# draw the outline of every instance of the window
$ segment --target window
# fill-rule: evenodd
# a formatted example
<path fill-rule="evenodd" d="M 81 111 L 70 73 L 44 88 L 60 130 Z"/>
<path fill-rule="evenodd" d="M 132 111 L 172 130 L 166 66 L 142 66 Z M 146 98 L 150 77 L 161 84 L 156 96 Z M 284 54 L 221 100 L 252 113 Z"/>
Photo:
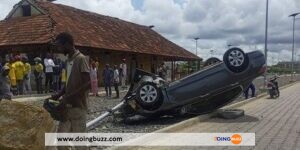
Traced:
<path fill-rule="evenodd" d="M 29 5 L 22 5 L 23 16 L 31 16 L 31 6 Z"/>

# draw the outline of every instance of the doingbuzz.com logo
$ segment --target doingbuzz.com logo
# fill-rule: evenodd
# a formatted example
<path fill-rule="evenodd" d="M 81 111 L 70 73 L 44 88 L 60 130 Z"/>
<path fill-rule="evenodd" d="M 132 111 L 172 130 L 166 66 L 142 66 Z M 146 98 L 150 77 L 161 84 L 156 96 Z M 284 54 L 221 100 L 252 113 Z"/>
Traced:
<path fill-rule="evenodd" d="M 230 137 L 214 137 L 214 141 L 216 141 L 229 142 L 229 141 L 236 145 L 240 144 L 242 142 L 242 138 L 241 135 L 237 134 L 235 134 Z"/>

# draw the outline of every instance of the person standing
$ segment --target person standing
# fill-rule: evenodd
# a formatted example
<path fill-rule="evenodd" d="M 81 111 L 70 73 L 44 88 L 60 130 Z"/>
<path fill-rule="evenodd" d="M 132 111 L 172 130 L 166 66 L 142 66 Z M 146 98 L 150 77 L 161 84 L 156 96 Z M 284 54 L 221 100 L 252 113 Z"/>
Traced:
<path fill-rule="evenodd" d="M 17 84 L 15 70 L 14 64 L 15 60 L 13 57 L 11 57 L 8 63 L 5 64 L 5 66 L 8 66 L 10 70 L 9 72 L 9 76 L 8 74 L 10 81 L 11 87 L 11 91 L 14 92 L 12 93 L 16 95 L 17 93 Z"/>
<path fill-rule="evenodd" d="M 159 76 L 165 80 L 166 80 L 167 70 L 164 63 L 162 63 L 159 68 L 158 73 Z"/>
<path fill-rule="evenodd" d="M 18 55 L 16 55 L 15 58 L 16 62 L 13 64 L 15 68 L 15 72 L 17 83 L 17 94 L 19 95 L 23 95 L 23 83 L 25 72 L 25 66 L 23 62 L 21 61 L 21 57 Z"/>
<path fill-rule="evenodd" d="M 126 84 L 127 74 L 127 70 L 126 59 L 124 59 L 126 58 L 122 59 L 122 63 L 120 65 L 120 69 L 121 83 L 122 89 L 126 89 Z"/>
<path fill-rule="evenodd" d="M 100 65 L 99 60 L 97 57 L 95 60 L 95 65 L 97 70 L 101 69 L 100 68 Z"/>
<path fill-rule="evenodd" d="M 56 93 L 57 92 L 60 90 L 61 79 L 60 81 L 61 77 L 62 64 L 61 60 L 58 58 L 54 58 L 54 62 L 55 66 L 53 68 L 53 89 Z"/>
<path fill-rule="evenodd" d="M 29 94 L 31 93 L 31 84 L 30 80 L 31 74 L 31 66 L 28 62 L 28 58 L 27 57 L 23 57 L 23 62 L 25 67 L 24 78 L 24 83 L 23 85 L 24 93 Z"/>
<path fill-rule="evenodd" d="M 43 70 L 44 68 L 41 62 L 42 62 L 41 58 L 37 57 L 35 58 L 34 59 L 35 63 L 34 70 L 35 81 L 36 85 L 36 89 L 38 94 L 42 94 L 43 92 L 42 84 L 43 74 Z"/>
<path fill-rule="evenodd" d="M 151 64 L 151 73 L 156 74 L 155 64 L 154 66 L 154 64 Z"/>
<path fill-rule="evenodd" d="M 1 70 L 0 81 L 0 102 L 3 99 L 7 100 L 11 100 L 11 99 L 13 95 L 11 92 L 10 87 L 11 89 L 10 84 L 10 80 L 8 76 L 9 72 L 10 72 L 10 68 L 7 66 L 3 66 Z"/>
<path fill-rule="evenodd" d="M 175 80 L 181 79 L 180 78 L 180 69 L 179 64 L 176 64 L 175 71 Z"/>
<path fill-rule="evenodd" d="M 98 80 L 97 73 L 98 75 L 97 71 L 99 70 L 97 70 L 95 62 L 92 62 L 91 65 L 90 75 L 91 81 L 91 89 L 93 90 L 91 90 L 93 94 L 93 96 L 99 96 L 98 93 Z"/>
<path fill-rule="evenodd" d="M 112 94 L 111 89 L 111 85 L 113 82 L 113 75 L 114 77 L 113 71 L 110 67 L 109 64 L 106 64 L 105 69 L 104 69 L 102 74 L 103 76 L 104 86 L 105 84 L 106 97 L 111 97 L 111 92 Z"/>
<path fill-rule="evenodd" d="M 87 57 L 85 56 L 78 50 L 75 47 L 73 36 L 68 33 L 64 32 L 57 35 L 55 41 L 58 51 L 63 53 L 68 56 L 66 67 L 67 73 L 67 82 L 65 87 L 59 92 L 50 97 L 54 100 L 59 100 L 60 102 L 59 108 L 60 106 L 63 112 L 62 113 L 63 119 L 59 121 L 57 132 L 60 133 L 86 133 L 87 109 L 87 105 L 88 93 L 90 89 L 91 85 L 89 71 L 90 73 L 89 63 Z M 68 147 L 57 147 L 58 150 L 64 150 L 68 149 Z M 87 147 L 74 147 L 77 149 L 87 149 Z"/>
<path fill-rule="evenodd" d="M 252 82 L 245 90 L 244 92 L 245 98 L 246 99 L 248 99 L 249 91 L 251 88 L 251 97 L 255 97 L 255 86 Z"/>
<path fill-rule="evenodd" d="M 119 75 L 119 71 L 117 67 L 117 65 L 115 65 L 114 68 L 114 78 L 113 76 L 114 80 L 113 78 L 114 83 L 114 87 L 116 92 L 116 97 L 114 98 L 119 98 L 119 84 L 120 80 Z"/>
<path fill-rule="evenodd" d="M 9 68 L 8 79 L 9 77 L 10 83 L 10 87 L 13 94 L 14 95 L 18 94 L 17 93 L 17 81 L 16 77 L 15 68 L 13 64 L 14 63 L 14 59 L 12 56 L 4 66 L 8 66 Z"/>
<path fill-rule="evenodd" d="M 49 91 L 52 89 L 53 85 L 52 86 L 53 82 L 53 67 L 55 67 L 54 61 L 52 59 L 50 54 L 48 53 L 45 59 L 44 58 L 45 74 L 46 77 L 45 82 L 45 93 L 51 92 Z"/>

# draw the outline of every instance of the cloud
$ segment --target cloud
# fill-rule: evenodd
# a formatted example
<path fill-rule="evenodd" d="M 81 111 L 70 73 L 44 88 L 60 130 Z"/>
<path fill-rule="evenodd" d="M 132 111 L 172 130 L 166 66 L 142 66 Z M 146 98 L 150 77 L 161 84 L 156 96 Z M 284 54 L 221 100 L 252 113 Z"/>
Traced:
<path fill-rule="evenodd" d="M 1 9 L 0 14 L 0 19 L 4 19 L 13 8 L 14 4 L 18 3 L 20 1 L 18 0 L 2 0 L 0 6 L 0 11 Z"/>

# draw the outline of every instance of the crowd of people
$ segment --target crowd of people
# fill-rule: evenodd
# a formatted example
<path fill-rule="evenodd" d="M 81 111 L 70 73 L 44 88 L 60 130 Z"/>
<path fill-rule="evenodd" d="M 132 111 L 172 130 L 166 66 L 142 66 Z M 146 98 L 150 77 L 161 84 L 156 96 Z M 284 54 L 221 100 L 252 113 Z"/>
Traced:
<path fill-rule="evenodd" d="M 127 69 L 126 59 L 122 59 L 122 63 L 118 66 L 119 65 L 114 65 L 112 68 L 110 64 L 106 64 L 102 72 L 102 77 L 104 88 L 105 88 L 106 96 L 107 97 L 111 98 L 112 96 L 112 88 L 113 86 L 116 92 L 116 97 L 114 98 L 119 98 L 119 87 L 120 85 L 122 89 L 126 89 Z M 98 88 L 99 78 L 101 78 L 98 74 L 99 64 L 97 61 L 91 60 L 90 74 L 91 80 L 91 90 L 94 96 L 99 96 L 98 93 L 99 92 Z"/>
<path fill-rule="evenodd" d="M 70 75 L 66 72 L 71 72 L 71 70 L 67 70 L 66 63 L 60 59 L 48 53 L 43 61 L 39 56 L 33 59 L 34 64 L 30 64 L 27 56 L 22 56 L 18 55 L 11 57 L 4 63 L 0 65 L 1 76 L 3 72 L 3 78 L 0 78 L 0 83 L 2 84 L 6 83 L 9 88 L 9 95 L 17 95 L 32 94 L 31 82 L 30 79 L 34 79 L 36 92 L 37 94 L 50 93 L 58 92 L 64 87 L 67 82 L 67 76 Z M 109 64 L 106 64 L 101 76 L 99 73 L 99 62 L 92 59 L 90 59 L 90 67 L 91 89 L 91 93 L 95 96 L 99 96 L 99 83 L 103 83 L 106 93 L 106 97 L 112 97 L 112 92 L 111 88 L 114 87 L 116 94 L 115 98 L 119 98 L 119 85 L 122 89 L 126 89 L 127 70 L 126 59 L 122 59 L 122 63 L 118 65 L 114 65 L 112 68 Z M 98 82 L 101 77 L 103 80 L 102 82 Z M 1 92 L 1 95 L 5 95 L 3 92 Z M 8 72 L 7 75 L 4 73 Z M 2 87 L 5 85 L 0 85 Z"/>
<path fill-rule="evenodd" d="M 5 88 L 6 90 L 5 89 L 6 93 L 1 91 L 1 95 L 12 95 L 12 94 L 16 95 L 20 95 L 30 93 L 31 91 L 30 77 L 31 73 L 31 66 L 28 61 L 28 58 L 25 56 L 21 57 L 20 55 L 16 55 L 15 57 L 11 57 L 8 61 L 4 63 L 4 65 L 0 67 L 2 77 L 0 83 L 1 81 L 1 88 Z M 9 90 L 6 89 L 9 87 Z"/>

